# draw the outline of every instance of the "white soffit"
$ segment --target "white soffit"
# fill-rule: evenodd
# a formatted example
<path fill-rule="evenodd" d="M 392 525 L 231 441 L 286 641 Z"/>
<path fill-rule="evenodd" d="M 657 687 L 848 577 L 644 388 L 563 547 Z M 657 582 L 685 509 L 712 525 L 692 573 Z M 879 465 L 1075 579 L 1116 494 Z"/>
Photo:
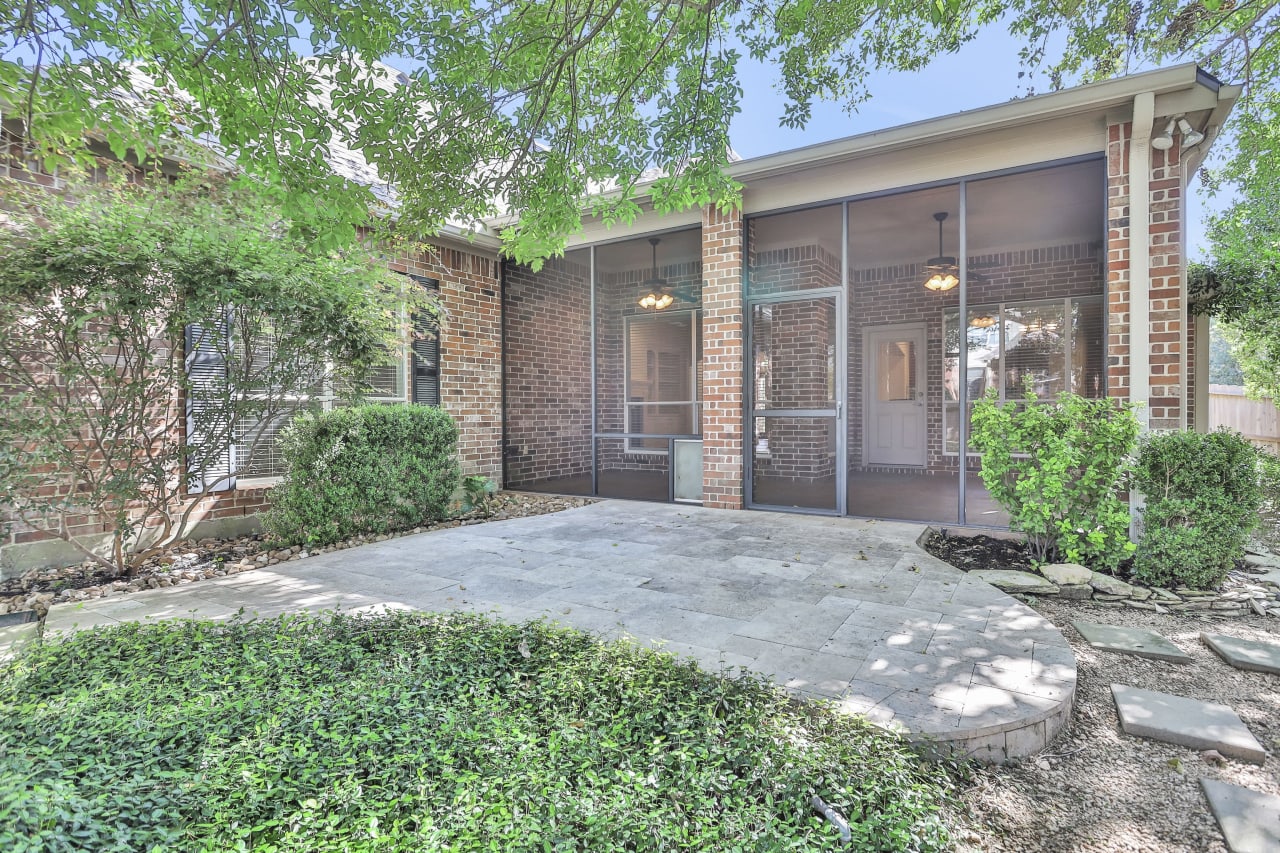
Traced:
<path fill-rule="evenodd" d="M 1101 122 L 1108 111 L 1131 106 L 1132 98 L 1140 92 L 1152 91 L 1158 96 L 1202 90 L 1188 98 L 1162 99 L 1185 111 L 1192 109 L 1192 99 L 1202 108 L 1212 108 L 1217 102 L 1218 83 L 1192 63 L 1142 73 L 899 126 L 740 161 L 729 166 L 728 173 L 744 183 L 772 175 L 844 160 L 862 158 L 876 152 L 938 142 L 953 142 L 964 136 L 1070 117 L 1092 117 L 1095 122 Z"/>

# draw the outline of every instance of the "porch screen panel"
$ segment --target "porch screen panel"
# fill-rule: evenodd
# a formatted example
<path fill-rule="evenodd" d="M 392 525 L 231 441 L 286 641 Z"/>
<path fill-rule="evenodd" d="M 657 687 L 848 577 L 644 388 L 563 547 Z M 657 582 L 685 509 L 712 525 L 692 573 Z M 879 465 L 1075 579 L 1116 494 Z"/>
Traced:
<path fill-rule="evenodd" d="M 814 289 L 841 286 L 841 209 L 838 204 L 788 213 L 755 217 L 747 220 L 747 276 L 748 296 L 753 299 L 772 297 Z"/>
<path fill-rule="evenodd" d="M 591 494 L 591 373 L 590 256 L 587 250 L 576 250 L 550 260 L 536 273 L 524 266 L 508 264 L 504 270 L 503 313 L 505 327 L 503 370 L 506 407 L 504 479 L 511 488 L 584 495 Z"/>
<path fill-rule="evenodd" d="M 701 230 L 694 228 L 596 246 L 594 287 L 595 379 L 595 473 L 599 495 L 667 501 L 671 485 L 670 444 L 676 437 L 695 441 L 701 434 L 701 307 L 702 259 Z"/>
<path fill-rule="evenodd" d="M 1106 203 L 1105 162 L 1101 158 L 970 182 L 967 187 L 968 308 L 962 335 L 967 342 L 968 412 L 980 393 L 989 391 L 1002 400 L 1052 401 L 1065 392 L 1100 398 L 1106 395 L 1105 345 Z M 989 498 L 978 477 L 970 475 L 967 522 L 1007 524 L 1007 517 Z M 968 451 L 964 457 L 971 473 L 980 470 L 981 459 L 969 449 L 948 448 L 951 453 Z M 948 315 L 949 337 L 961 340 L 958 316 Z"/>
<path fill-rule="evenodd" d="M 943 311 L 958 306 L 960 287 L 932 291 L 924 285 L 934 274 L 959 274 L 960 196 L 958 185 L 948 185 L 850 202 L 848 209 L 848 271 L 847 414 L 844 436 L 848 443 L 847 508 L 852 515 L 950 523 L 958 521 L 958 462 L 945 451 L 951 434 L 944 425 L 946 407 L 957 405 L 958 389 L 954 342 L 944 341 Z"/>

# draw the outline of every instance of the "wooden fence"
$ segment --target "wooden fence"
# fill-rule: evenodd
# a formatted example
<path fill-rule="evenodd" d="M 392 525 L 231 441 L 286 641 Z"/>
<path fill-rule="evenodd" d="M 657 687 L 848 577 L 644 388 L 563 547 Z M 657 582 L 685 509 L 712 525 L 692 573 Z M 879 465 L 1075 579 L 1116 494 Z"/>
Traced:
<path fill-rule="evenodd" d="M 1223 425 L 1241 433 L 1255 444 L 1280 455 L 1280 411 L 1272 400 L 1256 400 L 1246 397 L 1242 387 L 1225 385 L 1211 384 L 1209 390 L 1209 427 L 1216 428 Z"/>

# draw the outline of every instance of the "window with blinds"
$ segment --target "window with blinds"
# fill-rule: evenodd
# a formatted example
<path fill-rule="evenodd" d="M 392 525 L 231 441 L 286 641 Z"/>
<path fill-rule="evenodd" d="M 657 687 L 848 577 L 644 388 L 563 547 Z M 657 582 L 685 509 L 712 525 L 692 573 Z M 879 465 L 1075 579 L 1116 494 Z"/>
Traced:
<path fill-rule="evenodd" d="M 963 337 L 959 329 L 958 312 L 952 310 L 945 313 L 946 368 L 955 376 L 960 369 L 959 342 L 966 344 L 965 381 L 970 415 L 974 402 L 992 390 L 1001 402 L 1025 400 L 1028 389 L 1036 400 L 1052 400 L 1065 391 L 1088 398 L 1106 397 L 1105 346 L 1105 307 L 1102 295 L 1060 299 L 1002 303 L 970 308 Z M 944 402 L 946 453 L 958 453 L 959 394 L 949 391 Z"/>
<path fill-rule="evenodd" d="M 441 405 L 440 369 L 441 352 L 438 326 L 431 318 L 415 315 L 412 319 L 413 339 L 410 346 L 410 372 L 412 383 L 412 402 L 416 404 L 435 406 Z M 410 274 L 415 284 L 437 294 L 439 293 L 439 281 Z"/>
<path fill-rule="evenodd" d="M 331 364 L 317 367 L 315 380 L 304 387 L 277 397 L 279 404 L 261 418 L 244 420 L 237 425 L 235 454 L 240 479 L 277 478 L 286 472 L 278 441 L 281 431 L 302 411 L 329 411 L 347 404 L 350 389 L 335 386 L 331 378 Z M 363 402 L 377 404 L 402 404 L 408 401 L 429 405 L 440 404 L 438 329 L 428 320 L 415 317 L 413 321 L 414 340 L 389 362 L 372 369 L 359 396 Z M 253 335 L 254 340 L 242 342 L 238 350 L 252 359 L 254 373 L 259 375 L 275 356 L 274 337 L 269 329 L 243 323 L 242 335 Z M 417 276 L 409 276 L 417 285 L 438 291 L 438 282 Z"/>
<path fill-rule="evenodd" d="M 697 310 L 628 317 L 626 333 L 626 431 L 632 433 L 676 434 L 686 435 L 699 433 L 698 395 L 700 338 L 701 326 Z M 668 439 L 633 438 L 628 440 L 627 452 L 666 452 Z"/>

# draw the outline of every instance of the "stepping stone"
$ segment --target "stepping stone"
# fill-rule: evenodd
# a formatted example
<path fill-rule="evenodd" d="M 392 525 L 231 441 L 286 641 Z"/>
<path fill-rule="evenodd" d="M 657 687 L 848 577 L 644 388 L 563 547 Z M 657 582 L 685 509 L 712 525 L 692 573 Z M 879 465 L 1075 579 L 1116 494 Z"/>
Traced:
<path fill-rule="evenodd" d="M 1280 797 L 1257 792 L 1247 788 L 1202 777 L 1201 783 L 1211 810 L 1221 829 L 1231 853 L 1272 853 L 1280 849 Z"/>
<path fill-rule="evenodd" d="M 1091 646 L 1097 649 L 1176 663 L 1190 663 L 1192 658 L 1158 633 L 1144 629 L 1092 623 L 1084 621 L 1073 621 L 1073 625 Z"/>
<path fill-rule="evenodd" d="M 1269 643 L 1201 632 L 1201 640 L 1231 666 L 1240 669 L 1280 674 L 1280 646 Z"/>
<path fill-rule="evenodd" d="M 1198 750 L 1215 749 L 1224 755 L 1260 765 L 1264 763 L 1266 752 L 1235 712 L 1227 706 L 1112 683 L 1111 687 L 1123 730 L 1129 734 L 1175 744 Z"/>

